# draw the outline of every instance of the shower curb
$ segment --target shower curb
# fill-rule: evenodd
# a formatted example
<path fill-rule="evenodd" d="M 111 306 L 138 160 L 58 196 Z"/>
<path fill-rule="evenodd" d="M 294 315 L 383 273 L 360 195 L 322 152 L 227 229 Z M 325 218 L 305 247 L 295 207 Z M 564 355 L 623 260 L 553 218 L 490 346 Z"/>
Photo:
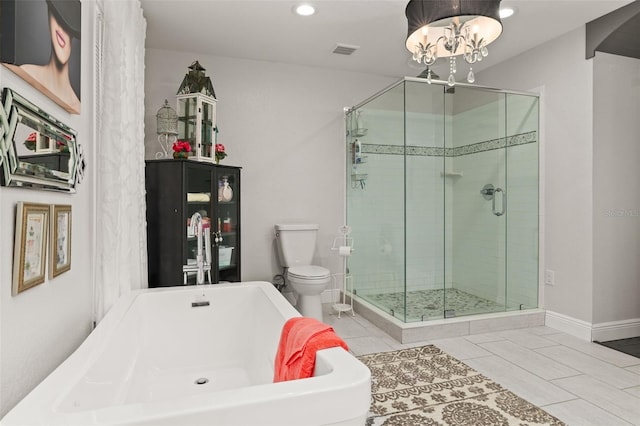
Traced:
<path fill-rule="evenodd" d="M 354 309 L 356 313 L 369 321 L 399 342 L 404 344 L 451 337 L 457 337 L 492 332 L 541 326 L 545 325 L 545 310 L 537 308 L 520 311 L 514 311 L 485 314 L 480 314 L 453 318 L 430 320 L 420 322 L 404 323 L 390 316 L 383 311 L 354 296 Z"/>

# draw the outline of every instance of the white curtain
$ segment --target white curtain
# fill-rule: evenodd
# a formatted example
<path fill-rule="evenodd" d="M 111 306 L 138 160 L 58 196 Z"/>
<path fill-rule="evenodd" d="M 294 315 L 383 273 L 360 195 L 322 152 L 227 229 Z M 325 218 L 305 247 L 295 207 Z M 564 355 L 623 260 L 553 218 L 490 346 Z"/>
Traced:
<path fill-rule="evenodd" d="M 146 218 L 144 160 L 144 68 L 146 24 L 139 0 L 103 0 L 97 2 L 96 46 L 98 51 L 96 66 L 96 147 L 97 189 L 95 197 L 96 208 L 95 303 L 95 319 L 99 322 L 120 296 L 134 289 L 147 287 Z"/>

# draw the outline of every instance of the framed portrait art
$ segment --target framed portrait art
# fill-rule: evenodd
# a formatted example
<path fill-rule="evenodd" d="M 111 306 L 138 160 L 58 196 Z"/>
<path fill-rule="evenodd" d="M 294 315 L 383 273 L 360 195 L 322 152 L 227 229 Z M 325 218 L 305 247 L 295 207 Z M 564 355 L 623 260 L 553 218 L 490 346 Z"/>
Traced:
<path fill-rule="evenodd" d="M 81 60 L 81 0 L 0 0 L 0 62 L 6 67 L 72 114 L 80 114 Z"/>
<path fill-rule="evenodd" d="M 50 205 L 19 202 L 17 205 L 14 252 L 12 296 L 45 282 L 47 245 L 49 223 Z"/>
<path fill-rule="evenodd" d="M 51 231 L 50 272 L 49 277 L 53 278 L 71 269 L 71 228 L 72 223 L 71 218 L 71 205 L 51 205 Z"/>

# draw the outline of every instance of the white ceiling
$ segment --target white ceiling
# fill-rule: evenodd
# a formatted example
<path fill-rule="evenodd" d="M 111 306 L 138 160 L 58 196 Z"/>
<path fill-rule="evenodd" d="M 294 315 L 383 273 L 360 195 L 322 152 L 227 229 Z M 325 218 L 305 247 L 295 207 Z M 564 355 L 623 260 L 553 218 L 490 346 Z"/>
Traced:
<path fill-rule="evenodd" d="M 418 75 L 423 68 L 413 64 L 404 45 L 408 25 L 404 13 L 408 0 L 214 0 L 141 0 L 147 23 L 146 47 L 191 52 L 198 54 L 252 59 L 379 74 L 397 77 Z M 631 2 L 630 0 L 503 0 L 502 6 L 515 6 L 516 15 L 503 20 L 503 32 L 500 38 L 489 46 L 489 56 L 480 64 L 473 65 L 476 71 L 498 63 L 581 26 L 585 23 Z M 292 11 L 294 6 L 303 2 L 310 3 L 316 7 L 318 13 L 309 17 L 296 16 Z M 332 54 L 336 43 L 361 46 L 352 56 Z M 433 70 L 444 76 L 449 70 L 441 59 Z"/>

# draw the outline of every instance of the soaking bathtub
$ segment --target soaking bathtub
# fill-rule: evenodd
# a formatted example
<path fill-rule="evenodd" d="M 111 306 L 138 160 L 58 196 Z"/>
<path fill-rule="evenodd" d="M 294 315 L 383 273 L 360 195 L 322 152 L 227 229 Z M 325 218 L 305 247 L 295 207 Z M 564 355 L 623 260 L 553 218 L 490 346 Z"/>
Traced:
<path fill-rule="evenodd" d="M 219 425 L 364 425 L 370 402 L 370 373 L 366 366 L 342 348 L 323 349 L 317 353 L 314 378 L 273 383 L 274 361 L 282 327 L 286 319 L 300 315 L 269 282 L 247 282 L 241 283 L 139 290 L 121 298 L 77 350 L 3 418 L 0 424 L 97 425 L 116 424 L 139 425 L 185 425 L 196 424 Z"/>

